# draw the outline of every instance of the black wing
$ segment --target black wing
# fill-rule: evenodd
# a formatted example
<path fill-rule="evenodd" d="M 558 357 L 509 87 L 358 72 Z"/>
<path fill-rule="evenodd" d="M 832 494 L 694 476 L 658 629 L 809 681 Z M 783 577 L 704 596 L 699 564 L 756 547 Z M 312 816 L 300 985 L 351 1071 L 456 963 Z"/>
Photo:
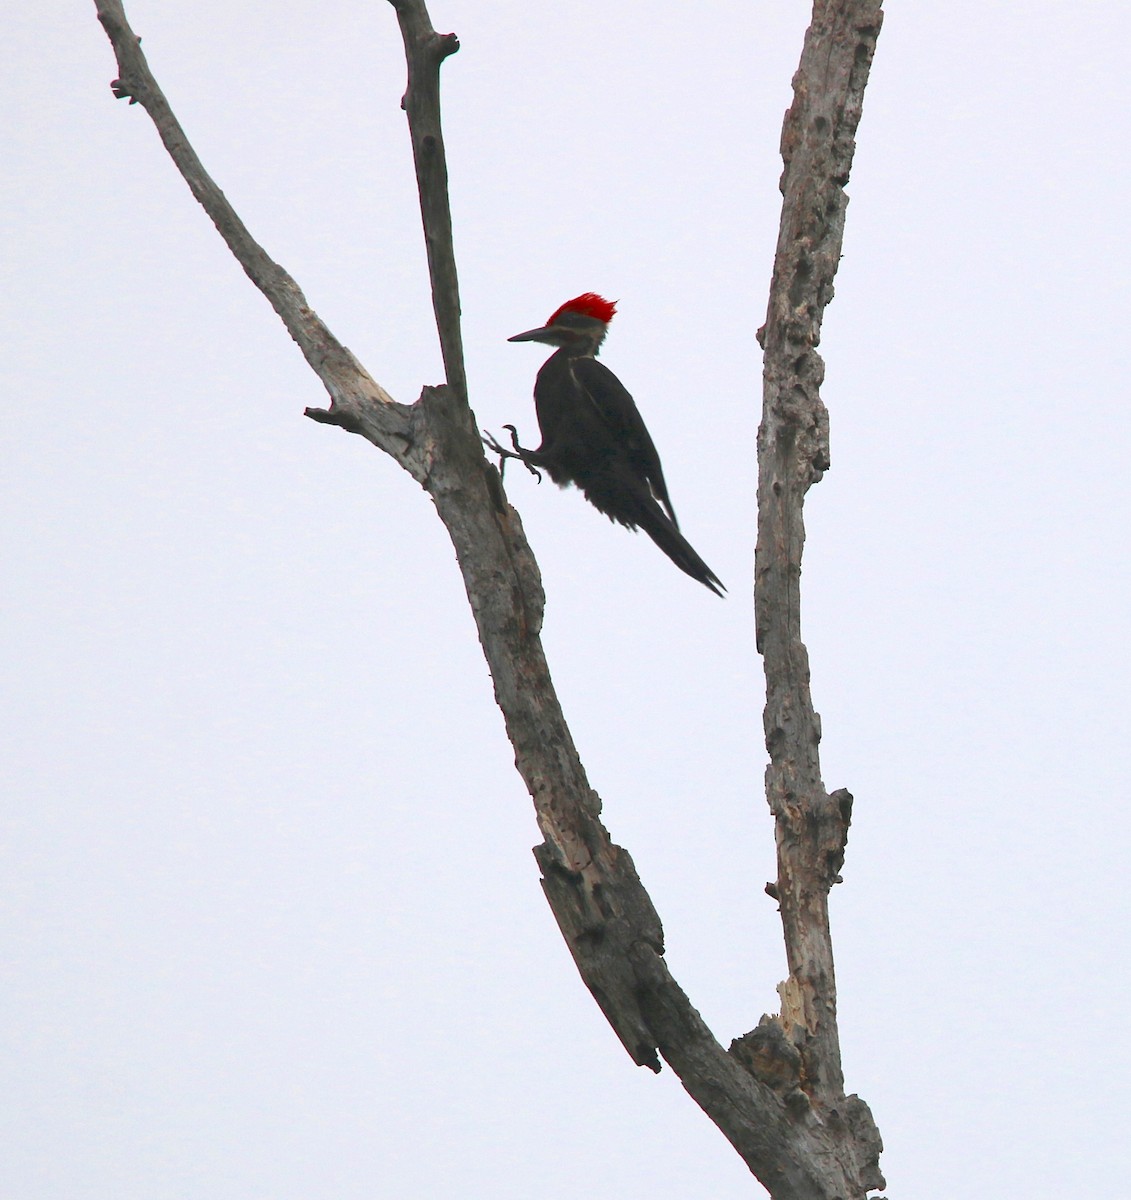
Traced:
<path fill-rule="evenodd" d="M 658 453 L 633 398 L 614 373 L 594 358 L 574 358 L 571 363 L 575 377 L 607 426 L 613 431 L 617 444 L 624 448 L 636 473 L 646 483 L 657 500 L 664 508 L 678 529 L 678 522 L 669 498 Z"/>

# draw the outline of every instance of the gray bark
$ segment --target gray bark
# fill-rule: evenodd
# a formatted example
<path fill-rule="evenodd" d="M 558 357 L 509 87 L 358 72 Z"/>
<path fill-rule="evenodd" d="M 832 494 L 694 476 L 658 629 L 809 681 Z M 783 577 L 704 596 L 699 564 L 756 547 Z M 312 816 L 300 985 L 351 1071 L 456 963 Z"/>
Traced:
<path fill-rule="evenodd" d="M 763 728 L 771 761 L 766 774 L 767 798 L 775 818 L 779 877 L 771 890 L 781 905 L 790 977 L 781 987 L 780 1029 L 798 1051 L 807 1096 L 825 1105 L 838 1105 L 844 1096 L 836 1012 L 836 994 L 827 900 L 843 862 L 853 797 L 845 790 L 827 794 L 821 778 L 818 748 L 821 727 L 810 696 L 808 656 L 800 635 L 800 572 L 804 540 L 803 505 L 805 494 L 829 466 L 828 414 L 819 394 L 825 366 L 816 350 L 843 243 L 847 183 L 868 74 L 882 18 L 881 0 L 817 0 L 794 85 L 795 98 L 782 126 L 783 205 L 767 319 L 758 337 L 764 348 L 763 415 L 758 438 L 758 535 L 755 570 L 756 631 L 768 686 Z"/>
<path fill-rule="evenodd" d="M 447 383 L 425 388 L 415 405 L 396 404 L 310 309 L 293 279 L 257 245 L 198 160 L 150 72 L 119 0 L 95 0 L 119 64 L 114 93 L 144 106 L 178 168 L 252 281 L 266 295 L 330 395 L 329 408 L 307 410 L 312 419 L 359 434 L 392 457 L 429 493 L 452 541 L 518 769 L 532 796 L 543 841 L 535 850 L 546 895 L 582 977 L 635 1063 L 659 1070 L 662 1057 L 776 1200 L 856 1200 L 883 1183 L 878 1168 L 879 1136 L 863 1102 L 843 1094 L 826 898 L 843 858 L 851 798 L 823 791 L 817 757 L 818 723 L 809 698 L 807 661 L 797 622 L 803 493 L 828 465 L 827 418 L 817 392 L 823 367 L 815 348 L 839 253 L 852 140 L 880 20 L 880 0 L 817 0 L 783 135 L 785 203 L 765 335 L 765 412 L 759 438 L 760 504 L 756 591 L 757 628 L 767 674 L 768 797 L 776 818 L 779 870 L 775 891 L 782 909 L 791 978 L 781 986 L 782 1011 L 724 1050 L 666 968 L 661 923 L 626 850 L 612 843 L 553 689 L 540 639 L 544 597 L 538 567 L 496 469 L 486 461 L 466 392 L 439 101 L 439 68 L 459 42 L 433 30 L 423 0 L 393 0 L 405 42 L 409 83 L 404 102 L 414 149 L 433 294 Z"/>

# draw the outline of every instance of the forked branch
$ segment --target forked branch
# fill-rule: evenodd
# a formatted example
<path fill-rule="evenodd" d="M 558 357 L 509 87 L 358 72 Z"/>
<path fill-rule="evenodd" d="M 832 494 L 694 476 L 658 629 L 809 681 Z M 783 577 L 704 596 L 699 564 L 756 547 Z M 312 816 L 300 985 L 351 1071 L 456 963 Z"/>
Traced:
<path fill-rule="evenodd" d="M 613 844 L 600 819 L 601 802 L 587 780 L 550 679 L 539 636 L 544 599 L 538 568 L 496 469 L 486 462 L 467 398 L 439 98 L 439 64 L 459 48 L 455 37 L 434 32 L 423 0 L 393 0 L 405 43 L 409 83 L 404 102 L 412 136 L 436 315 L 447 383 L 426 389 L 412 406 L 395 403 L 310 309 L 296 284 L 256 243 L 199 162 L 150 72 L 118 0 L 94 0 L 120 65 L 114 93 L 145 106 L 172 158 L 250 278 L 270 301 L 331 396 L 328 410 L 307 410 L 310 417 L 361 434 L 400 463 L 428 491 L 452 540 L 519 770 L 532 796 L 544 843 L 535 849 L 546 894 L 580 973 L 634 1061 L 658 1071 L 661 1055 L 777 1200 L 859 1199 L 880 1179 L 874 1163 L 879 1142 L 862 1103 L 843 1099 L 835 1031 L 812 1010 L 826 995 L 807 949 L 790 951 L 791 972 L 789 1022 L 765 1024 L 726 1052 L 705 1025 L 666 967 L 661 923 L 626 851 Z M 811 29 L 805 53 L 856 59 L 855 105 L 831 97 L 798 145 L 851 138 L 879 18 L 879 2 L 818 2 L 813 27 L 830 30 L 816 50 Z M 787 708 L 802 698 L 795 681 L 774 718 L 772 757 L 774 803 L 780 851 L 808 829 L 802 808 L 820 799 L 810 770 L 796 785 L 780 750 L 792 729 Z M 798 898 L 824 897 L 842 851 L 846 814 L 803 853 L 787 855 L 778 877 L 785 915 Z M 765 560 L 760 523 L 758 628 L 768 665 L 780 642 L 787 662 L 797 667 L 799 638 L 767 629 L 781 602 L 760 580 L 780 567 Z M 792 341 L 799 317 L 781 337 L 802 355 L 815 346 L 819 315 Z M 790 418 L 797 429 L 824 428 L 813 404 Z M 778 346 L 779 303 L 772 297 L 767 346 Z M 780 242 L 774 296 L 787 275 Z M 786 916 L 786 940 L 809 928 Z M 765 423 L 763 437 L 775 445 L 786 436 Z M 813 73 L 812 86 L 823 87 L 840 79 L 835 71 L 825 82 Z M 781 525 L 799 535 L 788 509 Z M 863 10 L 875 10 L 870 24 L 862 23 Z M 795 806 L 802 818 L 785 822 Z M 809 464 L 826 461 L 815 451 Z"/>

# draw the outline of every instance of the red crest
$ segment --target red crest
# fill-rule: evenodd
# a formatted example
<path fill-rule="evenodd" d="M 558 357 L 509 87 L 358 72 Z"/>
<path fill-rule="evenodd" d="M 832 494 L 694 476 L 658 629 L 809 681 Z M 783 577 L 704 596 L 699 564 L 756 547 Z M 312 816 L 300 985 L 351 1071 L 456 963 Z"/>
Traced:
<path fill-rule="evenodd" d="M 607 324 L 611 321 L 616 312 L 616 302 L 610 302 L 594 292 L 586 292 L 564 303 L 557 309 L 546 323 L 547 327 L 554 325 L 563 313 L 570 312 L 593 318 Z"/>

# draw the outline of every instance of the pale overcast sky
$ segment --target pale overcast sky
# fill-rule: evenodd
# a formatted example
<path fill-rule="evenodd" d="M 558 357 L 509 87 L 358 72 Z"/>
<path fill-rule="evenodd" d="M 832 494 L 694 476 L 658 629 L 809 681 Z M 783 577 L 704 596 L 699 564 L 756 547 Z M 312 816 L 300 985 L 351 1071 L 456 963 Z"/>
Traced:
<path fill-rule="evenodd" d="M 0 1196 L 7 1200 L 577 1200 L 736 1200 L 765 1193 L 672 1076 L 633 1068 L 578 977 L 537 884 L 534 813 L 513 765 L 447 538 L 420 488 L 362 440 L 302 418 L 326 398 L 267 304 L 245 279 L 165 155 L 143 110 L 111 99 L 114 60 L 90 3 L 16 5 L 5 19 L 2 212 L 4 320 L 2 815 Z M 1126 240 L 1131 10 L 1123 1 L 890 3 L 859 130 L 844 257 L 824 331 L 833 469 L 809 497 L 803 600 L 826 782 L 857 797 L 843 883 L 832 896 L 847 1083 L 873 1106 L 892 1200 L 1123 1197 L 1131 1069 L 1127 1029 L 1131 755 Z M 774 875 L 772 826 L 762 796 L 761 679 L 750 608 L 761 325 L 779 210 L 779 130 L 809 13 L 804 0 L 545 4 L 432 0 L 433 23 L 463 43 L 444 69 L 445 112 L 472 400 L 480 425 L 537 440 L 530 391 L 543 348 L 505 342 L 584 289 L 621 301 L 603 356 L 634 393 L 656 440 L 685 533 L 730 589 L 722 602 L 680 573 L 648 542 L 518 469 L 507 477 L 546 580 L 546 651 L 613 838 L 630 849 L 665 922 L 671 968 L 723 1042 L 754 1027 L 786 972 L 779 922 L 762 885 Z M 129 0 L 149 61 L 205 163 L 269 253 L 292 272 L 321 316 L 399 401 L 440 378 L 404 115 L 402 43 L 388 4 Z"/>

